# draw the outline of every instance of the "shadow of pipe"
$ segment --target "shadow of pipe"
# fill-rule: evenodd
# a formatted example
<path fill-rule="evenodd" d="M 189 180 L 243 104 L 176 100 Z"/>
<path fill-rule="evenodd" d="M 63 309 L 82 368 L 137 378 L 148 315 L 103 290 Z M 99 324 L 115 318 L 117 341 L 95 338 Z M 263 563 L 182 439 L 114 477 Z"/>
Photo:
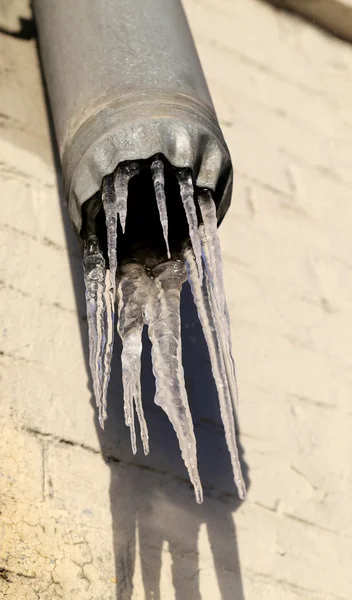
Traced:
<path fill-rule="evenodd" d="M 0 25 L 0 34 L 8 36 L 14 38 L 24 40 L 31 40 L 36 39 L 36 30 L 35 25 L 33 19 L 29 19 L 20 17 L 19 22 L 20 27 L 18 31 L 14 31 Z"/>

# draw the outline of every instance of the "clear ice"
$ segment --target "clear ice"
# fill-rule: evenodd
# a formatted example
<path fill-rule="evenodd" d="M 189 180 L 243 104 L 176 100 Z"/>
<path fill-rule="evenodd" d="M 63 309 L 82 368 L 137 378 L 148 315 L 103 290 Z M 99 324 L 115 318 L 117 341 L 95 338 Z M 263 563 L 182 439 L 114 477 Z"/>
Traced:
<path fill-rule="evenodd" d="M 202 254 L 201 243 L 198 225 L 198 220 L 194 198 L 194 191 L 191 173 L 189 170 L 183 170 L 178 173 L 178 182 L 179 182 L 181 198 L 185 212 L 189 228 L 189 234 L 198 270 L 199 277 L 202 277 Z"/>
<path fill-rule="evenodd" d="M 104 177 L 102 188 L 102 202 L 105 214 L 109 264 L 109 268 L 106 273 L 104 294 L 105 298 L 106 312 L 106 339 L 105 350 L 103 358 L 103 377 L 100 421 L 103 422 L 107 419 L 107 395 L 114 341 L 114 326 L 117 264 L 117 228 L 118 210 L 116 196 L 114 190 L 112 176 Z"/>
<path fill-rule="evenodd" d="M 189 408 L 182 363 L 181 340 L 180 298 L 182 285 L 186 278 L 185 267 L 182 260 L 165 262 L 159 265 L 153 270 L 154 284 L 148 304 L 147 313 L 148 334 L 152 345 L 152 362 L 156 385 L 155 403 L 165 411 L 174 428 L 179 441 L 182 456 L 189 473 L 190 479 L 194 487 L 197 502 L 201 504 L 203 497 L 202 488 L 197 466 L 197 457 L 196 444 L 191 413 Z"/>
<path fill-rule="evenodd" d="M 111 285 L 111 278 L 109 270 L 107 270 L 105 276 L 105 281 L 103 303 L 105 314 L 105 333 L 102 358 L 102 379 L 100 409 L 99 419 L 101 427 L 104 428 L 104 422 L 107 418 L 107 398 L 108 386 L 110 378 L 111 364 L 113 350 L 114 334 L 114 294 Z"/>
<path fill-rule="evenodd" d="M 163 162 L 159 159 L 152 162 L 151 168 L 155 192 L 156 200 L 157 204 L 166 247 L 167 251 L 167 255 L 170 260 L 171 257 L 168 239 L 168 221 L 166 199 L 165 191 L 164 168 Z"/>
<path fill-rule="evenodd" d="M 168 240 L 168 219 L 166 203 L 164 165 L 157 157 L 151 164 L 151 174 L 166 250 L 164 259 L 148 256 L 148 267 L 143 263 L 131 260 L 118 265 L 117 256 L 118 218 L 124 235 L 128 208 L 128 187 L 130 178 L 141 170 L 138 163 L 126 163 L 118 167 L 114 177 L 105 177 L 102 188 L 102 203 L 106 214 L 108 269 L 97 236 L 91 233 L 85 242 L 83 260 L 89 333 L 90 361 L 94 391 L 99 412 L 99 420 L 102 427 L 107 416 L 106 401 L 113 345 L 115 295 L 118 303 L 118 318 L 117 329 L 122 341 L 122 371 L 125 421 L 130 430 L 133 454 L 137 452 L 135 410 L 138 417 L 144 453 L 149 453 L 148 429 L 142 406 L 141 375 L 142 333 L 146 324 L 152 347 L 152 362 L 156 385 L 155 403 L 165 411 L 176 432 L 182 456 L 195 492 L 197 502 L 202 502 L 202 488 L 198 471 L 196 441 L 186 390 L 182 362 L 181 338 L 180 295 L 183 283 L 188 278 L 209 352 L 212 372 L 218 393 L 221 415 L 239 497 L 245 498 L 245 485 L 243 480 L 236 442 L 235 415 L 237 404 L 237 389 L 231 343 L 230 321 L 225 297 L 221 253 L 217 230 L 216 207 L 210 191 L 204 191 L 197 196 L 199 211 L 196 204 L 191 172 L 185 169 L 176 172 L 180 190 L 180 197 L 188 224 L 190 245 L 185 245 L 182 252 L 172 260 Z M 198 224 L 199 213 L 202 223 Z"/>
<path fill-rule="evenodd" d="M 114 187 L 116 198 L 116 204 L 117 212 L 119 216 L 122 229 L 123 234 L 124 233 L 126 224 L 127 212 L 128 187 L 130 179 L 138 172 L 139 168 L 138 163 L 130 162 L 130 163 L 119 165 L 116 171 L 115 179 L 114 183 Z"/>
<path fill-rule="evenodd" d="M 211 364 L 212 372 L 218 393 L 221 415 L 224 426 L 226 440 L 230 454 L 234 477 L 240 499 L 244 499 L 245 495 L 245 487 L 241 471 L 237 447 L 234 417 L 233 406 L 231 394 L 231 387 L 226 370 L 221 339 L 221 323 L 216 315 L 214 295 L 211 289 L 211 282 L 206 271 L 204 271 L 203 283 L 198 276 L 195 260 L 191 249 L 185 249 L 184 254 L 189 281 L 200 321 L 208 348 Z"/>
<path fill-rule="evenodd" d="M 124 408 L 126 425 L 130 428 L 131 442 L 133 453 L 137 451 L 135 426 L 134 421 L 134 403 L 139 421 L 144 452 L 147 456 L 149 452 L 149 436 L 142 405 L 141 388 L 141 368 L 142 334 L 145 321 L 146 293 L 148 294 L 149 281 L 143 267 L 136 263 L 123 264 L 118 286 L 118 332 L 121 338 L 123 346 L 121 358 L 122 362 L 122 375 L 124 395 Z"/>
<path fill-rule="evenodd" d="M 229 383 L 232 397 L 235 407 L 238 407 L 238 395 L 235 371 L 235 365 L 232 352 L 232 346 L 230 320 L 226 300 L 224 286 L 222 257 L 219 238 L 217 232 L 217 224 L 216 207 L 210 191 L 198 195 L 198 202 L 204 224 L 200 226 L 200 232 L 203 256 L 211 290 L 214 298 L 222 325 L 220 330 L 224 353 L 224 358 L 226 367 L 229 372 Z"/>
<path fill-rule="evenodd" d="M 92 234 L 85 242 L 83 256 L 83 266 L 86 295 L 87 314 L 90 356 L 89 359 L 93 382 L 93 387 L 97 406 L 99 410 L 99 420 L 102 427 L 104 420 L 103 397 L 105 386 L 105 382 L 109 377 L 107 370 L 104 374 L 106 339 L 107 336 L 105 323 L 106 319 L 106 301 L 105 284 L 107 275 L 105 269 L 105 260 L 99 246 L 98 238 Z"/>
<path fill-rule="evenodd" d="M 102 189 L 102 201 L 105 214 L 107 237 L 108 252 L 111 287 L 113 291 L 113 295 L 115 295 L 117 262 L 117 233 L 118 207 L 117 198 L 114 189 L 111 176 L 104 177 Z M 126 191 L 126 207 L 127 205 L 127 189 Z"/>

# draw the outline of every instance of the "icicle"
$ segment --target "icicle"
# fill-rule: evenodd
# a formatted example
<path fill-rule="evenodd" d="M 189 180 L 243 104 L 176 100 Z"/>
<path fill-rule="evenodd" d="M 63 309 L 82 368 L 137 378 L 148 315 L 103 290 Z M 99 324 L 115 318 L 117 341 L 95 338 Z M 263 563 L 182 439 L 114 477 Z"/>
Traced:
<path fill-rule="evenodd" d="M 185 385 L 181 349 L 180 306 L 180 293 L 182 284 L 185 279 L 185 270 L 182 261 L 170 261 L 157 266 L 153 272 L 155 279 L 154 293 L 148 306 L 147 313 L 148 332 L 152 345 L 152 356 L 153 370 L 156 382 L 156 389 L 155 402 L 165 411 L 173 426 L 177 435 L 183 459 L 188 470 L 191 481 L 194 487 L 197 503 L 202 503 L 202 489 L 197 466 L 196 443 Z"/>
<path fill-rule="evenodd" d="M 222 258 L 219 239 L 217 231 L 217 223 L 216 206 L 214 202 L 210 191 L 206 191 L 202 194 L 200 194 L 197 198 L 203 221 L 207 245 L 211 264 L 207 265 L 209 270 L 213 269 L 211 277 L 215 287 L 219 293 L 218 300 L 219 309 L 224 312 L 225 299 L 223 277 Z"/>
<path fill-rule="evenodd" d="M 224 287 L 222 258 L 219 239 L 217 231 L 217 222 L 216 207 L 210 191 L 208 191 L 198 196 L 198 202 L 201 212 L 203 220 L 203 224 L 200 228 L 200 234 L 202 246 L 203 256 L 214 300 L 216 303 L 223 328 L 224 334 L 223 338 L 224 344 L 225 360 L 228 370 L 232 372 L 230 376 L 231 387 L 233 400 L 236 407 L 238 406 L 238 395 L 235 371 L 235 366 L 232 349 L 230 319 L 227 306 Z"/>
<path fill-rule="evenodd" d="M 147 427 L 142 407 L 140 378 L 141 371 L 142 334 L 144 323 L 144 306 L 147 301 L 149 282 L 142 266 L 134 263 L 124 265 L 118 287 L 118 304 L 119 310 L 118 331 L 123 342 L 122 358 L 122 374 L 124 393 L 125 421 L 130 430 L 132 450 L 135 455 L 137 448 L 134 421 L 134 400 L 140 425 L 142 441 L 145 455 L 149 453 L 149 439 Z"/>
<path fill-rule="evenodd" d="M 194 192 L 191 174 L 187 169 L 179 172 L 177 176 L 180 188 L 181 197 L 185 212 L 189 228 L 190 238 L 196 260 L 199 276 L 202 277 L 202 257 L 201 244 L 198 227 L 198 221 L 194 199 Z"/>
<path fill-rule="evenodd" d="M 110 275 L 111 281 L 111 287 L 113 290 L 113 296 L 115 297 L 116 278 L 117 260 L 116 245 L 117 247 L 117 227 L 118 205 L 111 176 L 104 177 L 102 191 L 102 201 L 104 209 L 106 221 L 107 239 Z"/>
<path fill-rule="evenodd" d="M 160 160 L 156 160 L 152 162 L 151 168 L 154 186 L 157 204 L 165 242 L 167 251 L 167 255 L 170 260 L 171 257 L 168 240 L 168 219 L 166 201 L 165 191 L 164 168 L 163 162 Z"/>
<path fill-rule="evenodd" d="M 116 196 L 117 211 L 119 215 L 121 225 L 123 233 L 125 232 L 127 213 L 128 185 L 131 178 L 138 172 L 139 168 L 138 163 L 129 162 L 131 163 L 119 165 L 116 171 L 114 187 Z"/>
<path fill-rule="evenodd" d="M 93 381 L 93 385 L 96 403 L 100 410 L 102 402 L 103 360 L 104 347 L 105 343 L 104 301 L 105 261 L 99 246 L 98 240 L 95 235 L 91 235 L 84 243 L 83 266 L 86 294 L 87 314 L 89 338 L 90 358 L 90 365 Z"/>
<path fill-rule="evenodd" d="M 114 311 L 115 295 L 113 290 L 111 287 L 111 276 L 109 270 L 106 270 L 105 276 L 104 297 L 104 302 L 105 316 L 104 320 L 105 334 L 105 341 L 102 358 L 102 373 L 101 396 L 101 401 L 99 409 L 99 422 L 102 428 L 104 428 L 104 423 L 107 418 L 107 398 L 108 386 L 110 378 L 112 354 L 113 354 L 114 332 Z"/>
<path fill-rule="evenodd" d="M 116 247 L 117 243 L 117 203 L 113 185 L 112 176 L 104 177 L 102 189 L 102 200 L 106 221 L 107 239 L 109 263 L 109 269 L 106 273 L 104 295 L 106 311 L 106 331 L 105 350 L 103 358 L 103 372 L 101 394 L 101 403 L 99 415 L 100 426 L 104 427 L 104 422 L 107 417 L 107 393 L 110 376 L 114 339 L 114 313 L 116 289 L 116 281 L 117 259 Z"/>
<path fill-rule="evenodd" d="M 202 285 L 197 273 L 196 263 L 191 249 L 186 249 L 184 254 L 190 285 L 208 348 L 211 362 L 211 366 L 218 393 L 222 420 L 224 425 L 225 435 L 231 459 L 234 475 L 235 482 L 238 490 L 239 498 L 244 499 L 246 494 L 238 454 L 234 421 L 233 407 L 224 360 L 221 341 L 221 323 L 218 318 L 213 296 L 210 289 L 209 280 L 207 272 L 204 273 L 203 285 Z"/>

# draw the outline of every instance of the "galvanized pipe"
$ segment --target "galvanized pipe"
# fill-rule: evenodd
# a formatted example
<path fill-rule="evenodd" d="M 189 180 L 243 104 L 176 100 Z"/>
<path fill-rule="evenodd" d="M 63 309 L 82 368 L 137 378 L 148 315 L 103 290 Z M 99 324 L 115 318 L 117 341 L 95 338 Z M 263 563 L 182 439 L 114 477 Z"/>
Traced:
<path fill-rule="evenodd" d="M 218 220 L 222 219 L 230 203 L 232 184 L 232 170 L 230 156 L 220 129 L 188 24 L 180 0 L 33 0 L 41 54 L 56 131 L 71 219 L 79 234 L 82 223 L 81 206 L 100 189 L 103 177 L 113 172 L 119 163 L 129 160 L 147 159 L 159 152 L 175 167 L 192 169 L 195 185 L 213 190 L 218 209 Z"/>

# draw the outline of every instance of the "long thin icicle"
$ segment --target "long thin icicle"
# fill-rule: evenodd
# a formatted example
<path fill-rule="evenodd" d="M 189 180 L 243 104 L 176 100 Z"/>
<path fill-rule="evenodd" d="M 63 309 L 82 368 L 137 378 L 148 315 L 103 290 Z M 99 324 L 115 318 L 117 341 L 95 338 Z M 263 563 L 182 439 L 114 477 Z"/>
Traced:
<path fill-rule="evenodd" d="M 118 331 L 123 343 L 122 358 L 122 374 L 124 394 L 125 420 L 126 424 L 130 429 L 132 450 L 135 455 L 137 450 L 134 420 L 134 402 L 139 420 L 144 453 L 149 454 L 149 439 L 147 426 L 143 411 L 141 393 L 141 384 L 140 379 L 141 373 L 142 334 L 144 323 L 144 307 L 147 301 L 146 297 L 148 293 L 149 282 L 143 267 L 135 263 L 130 263 L 123 266 L 118 288 L 118 304 L 119 310 Z"/>
<path fill-rule="evenodd" d="M 171 257 L 168 239 L 168 220 L 166 200 L 165 190 L 164 167 L 163 162 L 159 159 L 152 162 L 151 168 L 154 186 L 155 193 L 159 214 L 161 224 L 162 228 L 167 251 L 167 255 L 170 260 Z"/>
<path fill-rule="evenodd" d="M 107 417 L 107 394 L 110 375 L 114 341 L 114 324 L 116 285 L 117 255 L 116 247 L 117 243 L 117 208 L 116 195 L 114 189 L 112 176 L 104 177 L 102 189 L 102 201 L 105 214 L 109 264 L 109 268 L 105 282 L 105 290 L 104 294 L 106 307 L 106 346 L 103 359 L 103 373 L 101 407 L 99 419 L 102 428 Z"/>
<path fill-rule="evenodd" d="M 192 179 L 190 171 L 186 170 L 182 170 L 177 175 L 180 188 L 180 192 L 189 228 L 189 232 L 190 238 L 196 261 L 199 276 L 202 277 L 202 255 L 201 242 L 198 227 L 198 221 L 194 198 L 194 191 Z"/>
<path fill-rule="evenodd" d="M 222 420 L 224 425 L 225 435 L 231 459 L 235 481 L 240 499 L 245 499 L 246 493 L 238 455 L 234 420 L 233 405 L 230 390 L 228 383 L 228 375 L 226 371 L 220 338 L 221 336 L 221 324 L 216 316 L 213 296 L 210 289 L 209 280 L 207 272 L 204 273 L 203 286 L 198 276 L 196 265 L 193 253 L 191 249 L 186 249 L 184 254 L 190 285 L 208 348 L 211 362 L 211 366 L 218 393 Z"/>
<path fill-rule="evenodd" d="M 112 354 L 113 354 L 114 332 L 114 309 L 115 295 L 113 290 L 111 287 L 111 278 L 109 270 L 106 270 L 105 274 L 104 297 L 104 305 L 105 313 L 104 317 L 105 335 L 102 359 L 102 372 L 101 399 L 99 413 L 99 422 L 102 428 L 104 428 L 104 423 L 107 418 L 107 398 L 108 386 L 110 378 Z"/>
<path fill-rule="evenodd" d="M 198 200 L 203 220 L 203 225 L 199 227 L 202 246 L 202 251 L 206 269 L 208 276 L 213 300 L 216 305 L 218 315 L 222 325 L 222 340 L 226 367 L 229 372 L 229 379 L 231 392 L 233 401 L 236 407 L 238 406 L 238 395 L 235 371 L 235 365 L 232 350 L 231 331 L 229 314 L 225 296 L 222 259 L 219 237 L 217 231 L 217 222 L 216 207 L 211 195 L 210 191 L 198 196 Z"/>
<path fill-rule="evenodd" d="M 197 198 L 203 221 L 206 239 L 211 265 L 207 265 L 209 270 L 212 269 L 212 278 L 214 286 L 219 294 L 217 299 L 220 311 L 224 313 L 224 305 L 226 304 L 224 290 L 222 259 L 219 237 L 217 231 L 217 223 L 216 206 L 210 191 L 206 191 L 196 197 Z"/>
<path fill-rule="evenodd" d="M 104 177 L 102 189 L 102 201 L 105 214 L 107 236 L 107 240 L 111 286 L 113 290 L 114 300 L 115 298 L 116 279 L 117 261 L 117 231 L 118 209 L 117 197 L 116 196 L 113 184 L 112 176 Z M 126 206 L 127 204 L 127 198 L 126 200 Z"/>
<path fill-rule="evenodd" d="M 185 269 L 182 261 L 170 261 L 159 265 L 154 269 L 155 287 L 147 312 L 148 332 L 152 345 L 152 358 L 153 370 L 156 382 L 156 389 L 155 402 L 165 411 L 173 426 L 177 435 L 183 459 L 188 470 L 191 481 L 194 487 L 196 499 L 198 503 L 202 502 L 202 489 L 197 466 L 197 460 L 196 443 L 185 385 L 182 361 L 180 315 L 180 293 L 182 284 L 185 279 Z"/>
<path fill-rule="evenodd" d="M 116 171 L 114 186 L 115 190 L 117 211 L 118 212 L 123 234 L 125 231 L 127 212 L 128 188 L 130 179 L 138 172 L 139 168 L 138 163 L 129 162 L 131 163 L 119 165 Z"/>
<path fill-rule="evenodd" d="M 105 261 L 99 246 L 98 240 L 95 235 L 91 235 L 84 243 L 83 264 L 84 277 L 86 292 L 87 315 L 89 339 L 90 359 L 89 359 L 93 382 L 93 387 L 97 406 L 101 411 L 102 401 L 103 363 L 103 358 L 105 343 L 105 319 L 104 315 L 105 311 L 104 289 L 105 283 Z"/>

